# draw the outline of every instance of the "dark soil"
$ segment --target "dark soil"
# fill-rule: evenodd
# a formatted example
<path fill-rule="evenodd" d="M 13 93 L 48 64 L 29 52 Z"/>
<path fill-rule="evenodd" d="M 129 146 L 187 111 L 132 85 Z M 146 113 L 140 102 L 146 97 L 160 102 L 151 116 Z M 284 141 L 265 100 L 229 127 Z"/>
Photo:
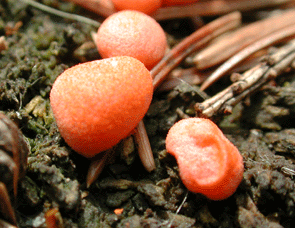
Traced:
<path fill-rule="evenodd" d="M 236 106 L 232 115 L 224 118 L 219 118 L 218 124 L 226 135 L 239 149 L 244 159 L 245 168 L 244 179 L 234 195 L 223 201 L 211 201 L 201 195 L 188 192 L 179 178 L 177 165 L 175 159 L 165 151 L 165 137 L 169 129 L 180 117 L 181 112 L 194 117 L 193 104 L 203 101 L 196 91 L 198 87 L 183 83 L 171 91 L 155 95 L 151 106 L 144 120 L 147 128 L 157 167 L 155 171 L 148 173 L 142 166 L 131 138 L 125 140 L 117 146 L 117 155 L 104 170 L 96 182 L 87 190 L 85 180 L 90 161 L 71 150 L 61 138 L 50 109 L 49 94 L 52 85 L 57 76 L 67 68 L 80 62 L 100 58 L 91 41 L 91 32 L 95 32 L 97 28 L 81 23 L 68 20 L 42 12 L 27 5 L 21 1 L 4 0 L 0 1 L 0 36 L 5 36 L 8 48 L 0 52 L 0 109 L 16 123 L 22 131 L 30 146 L 26 177 L 20 181 L 15 209 L 20 227 L 45 227 L 45 213 L 55 207 L 64 227 L 251 227 L 295 227 L 295 193 L 294 184 L 295 166 L 294 162 L 295 152 L 295 80 L 293 72 L 281 76 L 278 80 L 252 96 L 250 107 L 240 104 Z M 194 27 L 189 19 L 167 21 L 163 24 L 172 45 L 191 33 Z M 42 0 L 43 3 L 67 12 L 94 17 L 96 16 L 70 3 L 56 0 Z M 114 210 L 120 208 L 124 209 L 122 214 L 115 214 Z M 180 32 L 180 25 L 186 27 L 186 34 Z M 255 16 L 260 12 L 253 11 L 246 14 Z M 217 87 L 208 92 L 212 95 L 219 89 Z M 81 49 L 86 42 L 91 48 Z M 204 18 L 207 22 L 213 18 Z"/>

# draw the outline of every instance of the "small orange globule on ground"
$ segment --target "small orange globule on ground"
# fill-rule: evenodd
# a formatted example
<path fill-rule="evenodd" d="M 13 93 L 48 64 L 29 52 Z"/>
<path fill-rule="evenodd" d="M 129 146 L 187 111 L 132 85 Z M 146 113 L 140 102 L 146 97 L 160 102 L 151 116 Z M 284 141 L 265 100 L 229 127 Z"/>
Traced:
<path fill-rule="evenodd" d="M 112 0 L 113 3 L 116 9 L 120 11 L 121 10 L 136 10 L 142 12 L 146 14 L 150 14 L 155 11 L 159 8 L 161 7 L 161 0 L 139 0 L 141 1 L 135 0 Z"/>
<path fill-rule="evenodd" d="M 166 150 L 175 157 L 178 163 L 180 176 L 184 184 L 190 192 L 200 193 L 213 200 L 222 200 L 227 198 L 234 193 L 242 180 L 244 170 L 243 159 L 237 148 L 226 138 L 222 132 L 211 120 L 202 118 L 188 118 L 177 122 L 169 131 L 166 140 Z"/>
<path fill-rule="evenodd" d="M 134 58 L 126 56 L 115 57 L 88 62 L 74 66 L 66 70 L 57 78 L 52 87 L 50 94 L 50 101 L 53 113 L 62 137 L 72 149 L 86 157 L 92 157 L 99 153 L 116 145 L 119 141 L 128 136 L 141 120 L 147 111 L 152 100 L 153 90 L 151 74 L 141 62 Z"/>
<path fill-rule="evenodd" d="M 94 38 L 98 51 L 103 58 L 126 55 L 133 57 L 141 61 L 150 70 L 161 60 L 164 55 L 167 48 L 167 42 L 164 30 L 162 28 L 152 17 L 140 12 L 132 10 L 125 10 L 114 14 L 107 18 L 100 26 Z"/>

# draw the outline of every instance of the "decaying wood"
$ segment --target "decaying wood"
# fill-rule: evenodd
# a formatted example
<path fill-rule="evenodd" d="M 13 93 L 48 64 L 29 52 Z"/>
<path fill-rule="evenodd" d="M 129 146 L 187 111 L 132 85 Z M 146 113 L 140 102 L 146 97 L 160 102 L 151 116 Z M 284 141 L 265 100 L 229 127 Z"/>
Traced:
<path fill-rule="evenodd" d="M 295 40 L 289 41 L 289 43 L 277 50 L 277 52 L 265 57 L 263 61 L 258 65 L 252 68 L 241 75 L 235 74 L 235 82 L 227 88 L 214 96 L 213 97 L 195 105 L 197 116 L 209 118 L 219 114 L 229 114 L 234 106 L 242 100 L 252 94 L 258 90 L 264 85 L 271 80 L 282 74 L 286 71 L 290 69 L 293 65 L 295 61 Z"/>

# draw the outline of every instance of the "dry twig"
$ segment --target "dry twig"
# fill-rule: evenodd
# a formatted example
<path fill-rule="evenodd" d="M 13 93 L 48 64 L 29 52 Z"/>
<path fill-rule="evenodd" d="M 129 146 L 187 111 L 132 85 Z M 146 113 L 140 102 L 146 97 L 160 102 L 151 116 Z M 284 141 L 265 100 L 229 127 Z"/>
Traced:
<path fill-rule="evenodd" d="M 207 117 L 209 118 L 215 115 L 222 114 L 226 114 L 231 113 L 232 108 L 243 99 L 248 96 L 252 94 L 260 88 L 270 80 L 275 78 L 283 73 L 287 70 L 294 64 L 295 58 L 295 40 L 292 40 L 286 45 L 280 48 L 277 52 L 266 57 L 265 60 L 255 67 L 247 71 L 242 75 L 235 75 L 238 80 L 230 86 L 224 90 L 220 92 L 213 97 L 195 105 L 197 116 Z"/>

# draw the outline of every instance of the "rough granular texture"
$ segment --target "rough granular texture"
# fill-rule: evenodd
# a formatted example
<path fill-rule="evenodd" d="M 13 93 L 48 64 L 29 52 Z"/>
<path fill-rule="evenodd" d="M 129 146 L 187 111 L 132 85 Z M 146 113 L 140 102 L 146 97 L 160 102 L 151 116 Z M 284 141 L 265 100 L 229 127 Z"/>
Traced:
<path fill-rule="evenodd" d="M 72 149 L 86 157 L 92 157 L 97 154 L 114 146 L 121 140 L 127 137 L 130 133 L 138 124 L 144 116 L 149 107 L 152 99 L 153 93 L 152 79 L 150 73 L 140 61 L 134 58 L 126 56 L 119 56 L 80 64 L 68 69 L 59 76 L 54 83 L 50 95 L 50 102 L 57 124 L 62 136 Z"/>
<path fill-rule="evenodd" d="M 125 10 L 112 15 L 105 20 L 100 27 L 95 37 L 95 41 L 99 52 L 103 58 L 116 56 L 127 55 L 135 58 L 144 63 L 146 67 L 150 70 L 161 60 L 164 55 L 167 48 L 167 43 L 165 33 L 159 24 L 151 17 L 140 12 L 137 11 Z"/>

